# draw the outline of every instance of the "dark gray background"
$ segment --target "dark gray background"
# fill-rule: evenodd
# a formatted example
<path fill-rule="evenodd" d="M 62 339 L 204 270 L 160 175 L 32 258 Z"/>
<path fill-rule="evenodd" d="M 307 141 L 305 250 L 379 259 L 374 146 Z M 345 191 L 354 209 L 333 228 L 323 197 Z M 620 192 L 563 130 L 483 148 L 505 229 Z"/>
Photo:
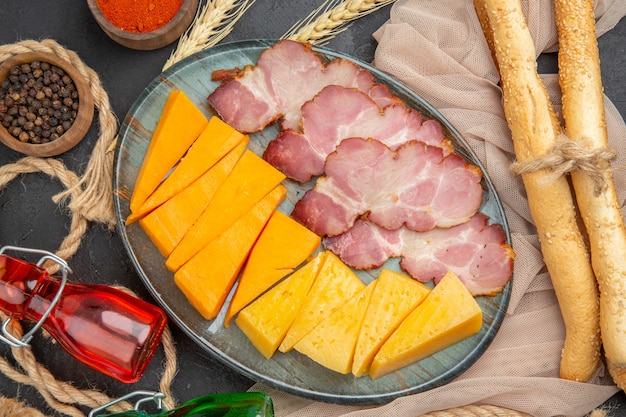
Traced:
<path fill-rule="evenodd" d="M 3 0 L 0 4 L 0 44 L 9 44 L 28 39 L 40 40 L 49 38 L 78 53 L 84 62 L 98 73 L 117 117 L 121 120 L 144 88 L 159 72 L 175 44 L 155 51 L 134 51 L 114 43 L 100 29 L 90 14 L 86 2 L 74 0 Z M 44 174 L 23 175 L 8 184 L 0 194 L 0 245 L 15 245 L 55 251 L 70 230 L 70 219 L 67 212 L 53 203 L 50 198 L 62 189 L 61 184 Z M 74 272 L 69 278 L 74 281 L 125 285 L 149 300 L 150 296 L 139 280 L 115 231 L 98 224 L 91 224 L 77 253 L 69 262 Z M 246 391 L 253 382 L 217 362 L 202 351 L 176 327 L 171 326 L 178 350 L 179 370 L 172 387 L 174 395 L 181 401 L 212 392 Z M 34 355 L 61 381 L 70 381 L 77 387 L 101 390 L 114 398 L 138 389 L 157 390 L 164 358 L 162 349 L 158 350 L 141 381 L 129 386 L 105 377 L 74 360 L 59 347 L 37 334 L 33 342 Z M 321 0 L 299 0 L 295 1 L 257 1 L 237 24 L 233 32 L 223 42 L 245 39 L 275 39 L 287 32 L 292 25 L 320 4 Z M 626 116 L 626 18 L 613 29 L 599 39 L 603 80 L 606 93 L 622 114 Z M 347 30 L 328 43 L 328 47 L 348 54 L 367 62 L 372 62 L 376 44 L 371 34 L 388 19 L 389 6 L 357 21 Z M 48 414 L 54 415 L 34 388 L 16 383 L 0 373 L 0 396 L 18 398 Z M 98 127 L 95 121 L 86 138 L 75 148 L 59 157 L 73 172 L 82 173 L 98 137 Z M 0 145 L 0 165 L 17 161 L 22 155 Z M 540 72 L 556 72 L 556 56 L 548 55 L 540 58 Z M 619 404 L 626 404 L 626 397 L 621 392 L 608 402 L 615 407 L 610 413 L 614 416 L 626 414 Z M 0 354 L 11 360 L 8 347 L 0 346 Z"/>

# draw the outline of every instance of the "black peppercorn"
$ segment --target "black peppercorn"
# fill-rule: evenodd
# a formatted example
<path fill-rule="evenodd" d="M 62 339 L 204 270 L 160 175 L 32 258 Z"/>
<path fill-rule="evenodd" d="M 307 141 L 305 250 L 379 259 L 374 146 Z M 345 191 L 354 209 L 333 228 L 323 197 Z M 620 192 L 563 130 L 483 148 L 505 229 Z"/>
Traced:
<path fill-rule="evenodd" d="M 70 129 L 77 115 L 78 103 L 78 95 L 72 79 L 63 69 L 49 63 L 36 60 L 32 62 L 14 66 L 9 69 L 9 73 L 6 79 L 0 81 L 0 124 L 13 136 L 22 142 L 39 143 L 45 143 L 58 138 Z"/>

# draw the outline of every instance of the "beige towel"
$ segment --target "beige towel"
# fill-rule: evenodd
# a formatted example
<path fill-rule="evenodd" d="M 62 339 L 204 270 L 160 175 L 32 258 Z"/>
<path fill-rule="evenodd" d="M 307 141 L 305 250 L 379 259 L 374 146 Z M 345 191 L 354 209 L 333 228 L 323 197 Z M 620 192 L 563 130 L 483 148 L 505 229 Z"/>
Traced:
<path fill-rule="evenodd" d="M 263 389 L 271 394 L 275 402 L 277 416 L 383 416 L 414 417 L 429 412 L 474 404 L 489 404 L 521 411 L 539 417 L 558 415 L 583 416 L 604 402 L 617 391 L 604 367 L 599 368 L 595 377 L 586 384 L 558 379 L 560 355 L 564 338 L 564 329 L 557 302 L 544 266 L 521 180 L 508 171 L 514 156 L 510 135 L 503 112 L 497 74 L 471 0 L 400 0 L 392 7 L 389 21 L 373 35 L 379 43 L 375 57 L 375 66 L 397 77 L 444 114 L 466 139 L 486 168 L 504 204 L 516 253 L 513 290 L 508 313 L 497 336 L 485 354 L 467 371 L 451 383 L 436 389 L 398 399 L 387 405 L 371 409 L 333 405 L 305 400 L 272 390 L 259 384 L 252 389 Z M 558 45 L 552 1 L 547 0 L 529 0 L 524 3 L 527 19 L 538 53 L 555 51 Z M 610 145 L 620 153 L 615 166 L 626 164 L 626 127 L 619 113 L 607 98 L 606 106 Z M 626 2 L 622 0 L 598 1 L 596 8 L 598 36 L 612 28 L 626 13 Z M 560 95 L 557 76 L 553 74 L 543 77 L 556 110 L 560 111 Z M 621 202 L 626 199 L 626 170 L 614 173 Z"/>

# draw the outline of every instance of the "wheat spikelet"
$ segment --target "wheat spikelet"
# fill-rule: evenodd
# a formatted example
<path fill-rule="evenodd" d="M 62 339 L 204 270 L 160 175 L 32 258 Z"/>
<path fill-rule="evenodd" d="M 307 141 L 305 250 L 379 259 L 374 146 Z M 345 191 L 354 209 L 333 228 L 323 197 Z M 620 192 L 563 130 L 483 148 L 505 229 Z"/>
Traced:
<path fill-rule="evenodd" d="M 295 24 L 281 39 L 288 39 L 316 44 L 321 44 L 326 42 L 338 34 L 346 30 L 353 21 L 396 1 L 394 0 L 346 0 L 342 1 L 334 0 L 326 0 L 320 7 L 315 10 L 306 18 Z"/>
<path fill-rule="evenodd" d="M 164 65 L 163 70 L 186 57 L 215 45 L 223 39 L 231 32 L 234 25 L 239 19 L 256 0 L 208 0 L 207 4 L 202 8 L 200 8 L 191 25 L 181 37 L 176 48 L 172 53 Z"/>

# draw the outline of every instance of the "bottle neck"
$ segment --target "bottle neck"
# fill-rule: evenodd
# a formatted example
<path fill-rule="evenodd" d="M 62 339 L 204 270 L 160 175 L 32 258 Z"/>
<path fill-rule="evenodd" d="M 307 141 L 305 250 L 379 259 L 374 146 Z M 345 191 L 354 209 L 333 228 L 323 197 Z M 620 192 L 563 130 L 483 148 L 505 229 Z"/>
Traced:
<path fill-rule="evenodd" d="M 30 311 L 33 307 L 31 304 L 34 294 L 47 299 L 46 295 L 54 287 L 58 289 L 58 280 L 56 285 L 50 285 L 50 281 L 57 281 L 50 277 L 45 269 L 36 265 L 14 258 L 4 255 L 0 255 L 0 310 L 18 320 L 27 319 L 32 320 Z M 40 310 L 44 303 L 43 300 L 34 306 L 35 308 L 34 317 L 40 317 L 46 309 Z M 44 288 L 44 293 L 40 292 Z"/>
<path fill-rule="evenodd" d="M 38 322 L 50 306 L 53 299 L 59 290 L 60 280 L 47 274 L 40 278 L 30 295 L 28 303 L 24 311 L 24 319 L 35 322 Z M 66 287 L 70 285 L 67 283 Z"/>

